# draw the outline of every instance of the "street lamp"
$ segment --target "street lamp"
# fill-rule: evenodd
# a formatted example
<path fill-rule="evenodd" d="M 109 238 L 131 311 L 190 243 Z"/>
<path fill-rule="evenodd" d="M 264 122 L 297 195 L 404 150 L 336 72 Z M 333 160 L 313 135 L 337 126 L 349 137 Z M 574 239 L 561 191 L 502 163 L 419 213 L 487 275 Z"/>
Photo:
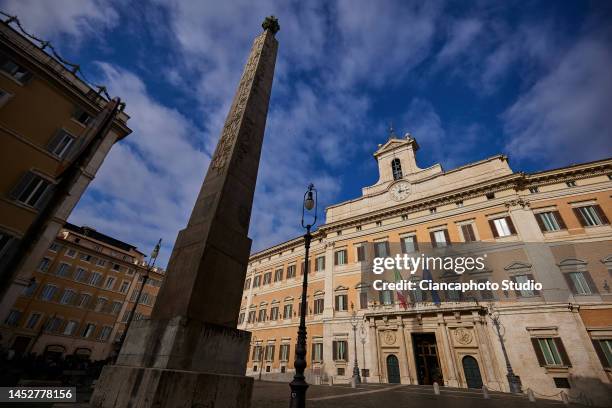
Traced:
<path fill-rule="evenodd" d="M 506 330 L 500 321 L 500 315 L 498 311 L 494 309 L 493 304 L 489 304 L 488 313 L 496 330 L 501 346 L 507 369 L 507 375 L 506 375 L 509 384 L 510 392 L 515 393 L 522 393 L 522 386 L 520 378 L 514 374 L 512 367 L 507 354 L 503 337 L 504 333 L 501 332 Z"/>
<path fill-rule="evenodd" d="M 354 348 L 354 357 L 355 357 L 353 369 L 353 383 L 355 386 L 361 383 L 361 379 L 359 371 L 357 353 L 357 334 L 356 332 L 358 323 L 356 310 L 355 312 L 354 308 L 354 304 L 352 302 L 351 305 L 352 312 L 350 322 L 353 330 Z"/>
<path fill-rule="evenodd" d="M 308 386 L 305 380 L 304 371 L 307 364 L 305 359 L 306 353 L 306 328 L 305 319 L 307 308 L 307 298 L 308 276 L 309 265 L 308 264 L 310 243 L 312 239 L 311 228 L 316 224 L 317 216 L 317 192 L 313 184 L 309 184 L 307 191 L 304 195 L 301 225 L 307 230 L 304 236 L 305 242 L 305 249 L 304 268 L 302 289 L 300 321 L 297 337 L 297 343 L 294 362 L 295 372 L 294 378 L 290 385 L 291 391 L 290 408 L 305 408 L 305 397 Z M 308 215 L 312 217 L 312 223 L 305 222 L 305 217 Z"/>
<path fill-rule="evenodd" d="M 162 239 L 160 238 L 158 242 L 154 248 L 150 256 L 145 273 L 143 276 L 143 280 L 138 292 L 138 293 L 128 317 L 125 330 L 120 339 L 119 344 L 117 355 L 115 357 L 115 361 L 117 359 L 125 340 L 128 330 L 130 327 L 133 320 L 135 314 L 136 308 L 139 302 L 144 288 L 150 276 L 150 272 L 153 268 L 157 259 L 161 245 Z"/>
<path fill-rule="evenodd" d="M 365 361 L 366 363 L 365 354 L 365 345 L 367 337 L 367 333 L 364 324 L 362 320 L 360 327 L 360 337 L 362 346 L 363 364 L 363 370 L 364 374 L 363 381 L 364 383 L 367 382 L 366 379 L 367 378 L 366 373 L 366 366 Z"/>

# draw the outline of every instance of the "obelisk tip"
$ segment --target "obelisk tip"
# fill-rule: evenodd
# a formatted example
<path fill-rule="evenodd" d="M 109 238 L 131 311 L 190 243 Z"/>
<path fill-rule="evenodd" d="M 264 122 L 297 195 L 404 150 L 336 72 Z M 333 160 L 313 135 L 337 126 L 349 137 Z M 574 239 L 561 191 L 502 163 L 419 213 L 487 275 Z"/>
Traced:
<path fill-rule="evenodd" d="M 265 30 L 269 30 L 273 33 L 271 34 L 275 34 L 280 30 L 280 26 L 278 22 L 278 18 L 277 18 L 273 15 L 272 15 L 265 18 L 262 24 L 262 28 Z"/>

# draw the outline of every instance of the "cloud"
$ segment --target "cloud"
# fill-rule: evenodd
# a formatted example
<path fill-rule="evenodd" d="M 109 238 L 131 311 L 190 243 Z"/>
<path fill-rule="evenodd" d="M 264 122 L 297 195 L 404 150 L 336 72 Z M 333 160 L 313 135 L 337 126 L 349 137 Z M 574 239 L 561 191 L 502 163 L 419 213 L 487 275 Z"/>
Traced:
<path fill-rule="evenodd" d="M 2 10 L 13 15 L 17 15 L 26 31 L 47 40 L 51 37 L 63 35 L 76 41 L 81 41 L 87 36 L 100 35 L 100 32 L 114 27 L 118 22 L 119 17 L 111 0 L 56 0 L 50 1 L 28 0 L 2 0 L 0 4 Z"/>
<path fill-rule="evenodd" d="M 551 165 L 563 165 L 612 156 L 612 117 L 608 111 L 612 103 L 612 76 L 609 68 L 612 64 L 612 52 L 609 45 L 609 38 L 591 36 L 582 39 L 567 51 L 558 64 L 551 69 L 549 73 L 541 78 L 528 90 L 519 96 L 515 102 L 503 114 L 504 130 L 508 138 L 507 148 L 514 158 L 529 162 L 534 162 L 544 159 Z"/>
<path fill-rule="evenodd" d="M 473 48 L 469 46 L 473 45 L 475 40 L 481 32 L 484 24 L 479 20 L 475 18 L 469 18 L 467 19 L 457 20 L 452 23 L 449 29 L 448 36 L 448 40 L 436 56 L 437 63 L 444 65 L 463 55 L 467 52 L 473 50 Z"/>

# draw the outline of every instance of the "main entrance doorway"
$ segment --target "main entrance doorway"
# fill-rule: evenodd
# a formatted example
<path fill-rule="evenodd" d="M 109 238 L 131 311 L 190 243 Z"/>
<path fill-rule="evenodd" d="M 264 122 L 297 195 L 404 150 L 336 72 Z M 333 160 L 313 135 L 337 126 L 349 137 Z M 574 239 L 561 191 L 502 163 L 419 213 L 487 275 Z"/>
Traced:
<path fill-rule="evenodd" d="M 418 381 L 420 385 L 430 385 L 436 382 L 440 385 L 444 385 L 442 373 L 439 362 L 435 333 L 412 333 L 416 365 Z"/>
<path fill-rule="evenodd" d="M 481 389 L 483 385 L 478 363 L 474 357 L 470 356 L 464 356 L 462 362 L 463 368 L 468 388 L 476 388 Z"/>
<path fill-rule="evenodd" d="M 394 355 L 389 355 L 386 360 L 387 366 L 388 383 L 400 383 L 400 375 L 398 358 Z"/>

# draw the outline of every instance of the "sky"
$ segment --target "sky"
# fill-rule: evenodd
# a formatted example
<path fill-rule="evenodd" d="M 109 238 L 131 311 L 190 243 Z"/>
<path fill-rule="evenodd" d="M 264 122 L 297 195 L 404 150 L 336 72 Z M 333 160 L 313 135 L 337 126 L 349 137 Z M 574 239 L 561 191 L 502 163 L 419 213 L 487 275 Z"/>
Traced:
<path fill-rule="evenodd" d="M 132 135 L 115 145 L 69 219 L 137 246 L 143 253 L 149 253 L 159 238 L 164 239 L 158 265 L 167 264 L 177 232 L 185 226 L 205 174 L 251 46 L 265 16 L 275 14 L 280 22 L 278 55 L 249 234 L 254 252 L 303 234 L 300 223 L 303 192 L 311 181 L 318 188 L 321 219 L 326 206 L 359 197 L 362 187 L 374 184 L 379 177 L 372 153 L 387 140 L 391 123 L 397 135 L 412 134 L 421 147 L 416 157 L 421 168 L 437 163 L 447 170 L 501 153 L 509 156 L 513 171 L 531 172 L 612 157 L 612 8 L 607 1 L 377 1 L 316 1 L 244 0 L 206 1 L 155 0 L 132 2 L 109 0 L 0 0 L 0 10 L 18 16 L 26 30 L 52 43 L 64 58 L 80 65 L 89 82 L 106 85 L 111 95 L 125 100 Z"/>

